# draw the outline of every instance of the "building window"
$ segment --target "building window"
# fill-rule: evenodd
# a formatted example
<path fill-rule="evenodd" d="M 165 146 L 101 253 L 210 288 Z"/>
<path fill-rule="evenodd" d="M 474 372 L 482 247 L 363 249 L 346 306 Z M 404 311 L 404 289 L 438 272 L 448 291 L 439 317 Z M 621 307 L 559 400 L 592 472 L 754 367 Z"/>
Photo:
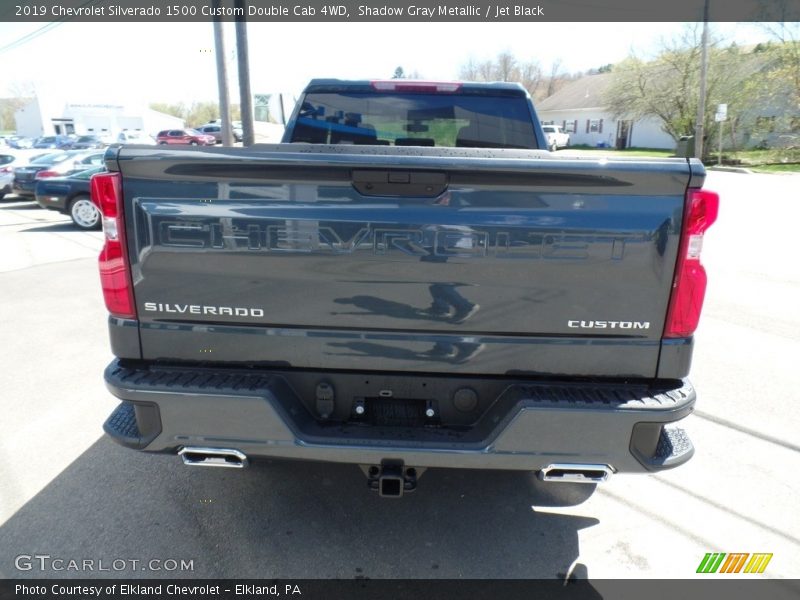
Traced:
<path fill-rule="evenodd" d="M 589 121 L 588 132 L 593 133 L 602 133 L 602 127 L 603 119 L 593 119 Z"/>
<path fill-rule="evenodd" d="M 576 131 L 576 123 L 578 122 L 570 120 L 572 121 L 564 121 L 563 127 L 563 131 L 567 133 L 575 133 Z"/>

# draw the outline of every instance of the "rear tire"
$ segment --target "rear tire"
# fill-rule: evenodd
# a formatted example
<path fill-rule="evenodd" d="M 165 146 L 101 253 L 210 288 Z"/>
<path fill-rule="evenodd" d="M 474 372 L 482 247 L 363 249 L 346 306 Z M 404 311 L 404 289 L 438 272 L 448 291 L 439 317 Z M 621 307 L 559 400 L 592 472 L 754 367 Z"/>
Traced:
<path fill-rule="evenodd" d="M 193 141 L 189 143 L 191 144 L 189 145 L 193 146 L 197 146 L 199 142 Z"/>
<path fill-rule="evenodd" d="M 92 203 L 89 197 L 85 195 L 79 195 L 71 200 L 68 207 L 68 212 L 73 222 L 79 229 L 87 231 L 92 230 L 99 229 L 101 225 L 101 216 L 99 211 L 96 206 Z"/>

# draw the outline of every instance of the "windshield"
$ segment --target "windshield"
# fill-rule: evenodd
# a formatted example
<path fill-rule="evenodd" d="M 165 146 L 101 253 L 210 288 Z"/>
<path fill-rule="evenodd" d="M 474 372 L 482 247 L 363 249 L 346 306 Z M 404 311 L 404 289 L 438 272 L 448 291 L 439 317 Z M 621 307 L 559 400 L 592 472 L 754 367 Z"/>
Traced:
<path fill-rule="evenodd" d="M 96 140 L 96 138 L 92 136 L 83 136 L 79 138 L 78 138 L 77 142 L 92 142 Z"/>
<path fill-rule="evenodd" d="M 512 148 L 537 148 L 531 114 L 526 99 L 521 97 L 443 94 L 393 93 L 311 93 L 306 95 L 294 128 L 292 142 L 371 145 Z"/>

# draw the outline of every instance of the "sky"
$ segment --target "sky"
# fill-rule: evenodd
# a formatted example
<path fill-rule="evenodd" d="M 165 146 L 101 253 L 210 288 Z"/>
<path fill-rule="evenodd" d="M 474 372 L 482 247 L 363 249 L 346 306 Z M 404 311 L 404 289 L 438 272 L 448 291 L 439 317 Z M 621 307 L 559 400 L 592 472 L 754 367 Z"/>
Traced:
<path fill-rule="evenodd" d="M 560 60 L 562 72 L 578 72 L 620 61 L 634 51 L 641 56 L 653 56 L 660 40 L 680 34 L 684 23 L 305 23 L 249 23 L 248 28 L 250 56 L 251 88 L 254 93 L 284 93 L 291 100 L 312 77 L 365 78 L 389 78 L 400 65 L 408 75 L 416 71 L 425 79 L 444 80 L 458 79 L 459 68 L 471 58 L 478 61 L 491 59 L 506 50 L 522 61 L 537 60 L 547 72 L 554 60 Z M 58 96 L 68 102 L 129 103 L 214 101 L 218 98 L 212 23 L 65 23 L 50 28 L 19 45 L 13 43 L 44 26 L 40 23 L 0 23 L 0 97 L 10 96 L 18 84 L 31 82 L 39 95 Z M 716 23 L 711 30 L 724 39 L 743 45 L 768 40 L 769 34 L 757 23 Z M 238 103 L 234 24 L 225 24 L 225 42 L 232 101 Z"/>

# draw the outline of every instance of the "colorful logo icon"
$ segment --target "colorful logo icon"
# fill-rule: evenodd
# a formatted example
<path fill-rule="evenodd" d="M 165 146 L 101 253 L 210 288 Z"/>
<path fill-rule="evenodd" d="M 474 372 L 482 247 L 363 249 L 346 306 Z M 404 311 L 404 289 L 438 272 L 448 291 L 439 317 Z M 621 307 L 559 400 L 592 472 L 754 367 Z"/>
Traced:
<path fill-rule="evenodd" d="M 773 553 L 706 553 L 697 569 L 696 573 L 763 573 L 767 566 L 773 556 Z"/>

